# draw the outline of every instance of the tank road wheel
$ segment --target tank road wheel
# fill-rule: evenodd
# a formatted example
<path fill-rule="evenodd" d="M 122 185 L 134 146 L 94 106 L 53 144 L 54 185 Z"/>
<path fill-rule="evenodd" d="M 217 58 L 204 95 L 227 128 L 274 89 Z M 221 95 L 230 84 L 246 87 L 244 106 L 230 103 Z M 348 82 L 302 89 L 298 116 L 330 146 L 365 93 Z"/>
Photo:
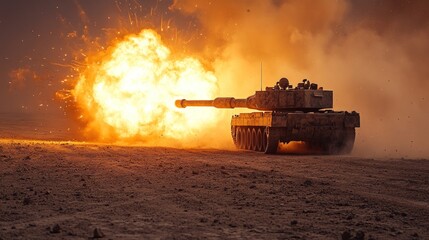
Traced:
<path fill-rule="evenodd" d="M 252 142 L 252 138 L 251 129 L 249 128 L 247 128 L 246 135 L 246 150 L 250 150 L 251 148 Z"/>
<path fill-rule="evenodd" d="M 241 135 L 241 128 L 239 127 L 238 126 L 235 130 L 235 138 L 233 138 L 235 146 L 236 146 L 236 148 L 240 149 L 241 143 L 242 142 Z"/>
<path fill-rule="evenodd" d="M 256 134 L 256 151 L 262 152 L 260 151 L 262 151 L 264 147 L 263 144 L 262 133 L 261 128 L 258 128 Z"/>
<path fill-rule="evenodd" d="M 256 151 L 257 149 L 257 138 L 256 129 L 254 128 L 252 128 L 251 133 L 251 139 L 252 139 L 251 143 L 252 141 L 251 146 L 251 150 Z"/>
<path fill-rule="evenodd" d="M 241 138 L 240 145 L 240 149 L 245 149 L 246 141 L 246 132 L 245 128 L 240 128 L 240 137 L 241 135 L 240 140 Z"/>
<path fill-rule="evenodd" d="M 274 128 L 266 127 L 264 132 L 264 136 L 266 143 L 266 145 L 264 149 L 264 153 L 268 154 L 272 154 L 277 152 L 278 145 L 279 139 L 276 133 L 276 130 L 272 129 Z"/>
<path fill-rule="evenodd" d="M 261 129 L 261 141 L 262 145 L 261 152 L 265 152 L 265 150 L 267 146 L 267 136 L 265 132 L 266 131 L 265 129 Z"/>

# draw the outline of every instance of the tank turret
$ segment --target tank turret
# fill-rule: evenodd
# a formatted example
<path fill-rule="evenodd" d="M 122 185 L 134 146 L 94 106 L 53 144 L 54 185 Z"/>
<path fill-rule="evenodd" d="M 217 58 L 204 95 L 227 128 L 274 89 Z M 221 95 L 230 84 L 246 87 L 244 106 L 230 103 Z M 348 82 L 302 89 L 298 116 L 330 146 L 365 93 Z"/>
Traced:
<path fill-rule="evenodd" d="M 286 78 L 282 78 L 274 87 L 267 87 L 265 91 L 256 91 L 255 94 L 245 99 L 238 99 L 231 97 L 216 98 L 212 100 L 188 100 L 184 99 L 180 100 L 176 100 L 175 105 L 180 108 L 184 108 L 190 106 L 210 106 L 218 108 L 246 108 L 264 111 L 301 111 L 308 112 L 323 109 L 328 109 L 333 107 L 333 92 L 329 90 L 317 89 L 317 84 L 312 85 L 309 81 L 305 79 L 302 84 L 295 88 L 291 86 Z"/>
<path fill-rule="evenodd" d="M 237 148 L 274 153 L 277 149 L 279 142 L 304 141 L 312 146 L 323 149 L 328 153 L 351 153 L 355 137 L 355 127 L 360 127 L 360 118 L 357 112 L 336 111 L 330 110 L 333 106 L 333 92 L 322 88 L 306 79 L 305 79 L 295 87 L 289 84 L 288 78 L 282 78 L 272 87 L 268 87 L 263 91 L 256 91 L 255 94 L 244 99 L 238 99 L 231 97 L 221 97 L 210 100 L 189 100 L 183 99 L 174 101 L 177 108 L 183 108 L 190 107 L 245 108 L 259 110 L 265 112 L 243 113 L 233 116 L 231 122 L 231 131 L 233 140 Z"/>

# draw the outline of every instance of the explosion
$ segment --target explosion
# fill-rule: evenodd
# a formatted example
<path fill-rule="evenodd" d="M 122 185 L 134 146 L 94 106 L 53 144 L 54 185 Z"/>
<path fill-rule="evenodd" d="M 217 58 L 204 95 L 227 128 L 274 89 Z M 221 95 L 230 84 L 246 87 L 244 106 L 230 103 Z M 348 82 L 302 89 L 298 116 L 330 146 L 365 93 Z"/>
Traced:
<path fill-rule="evenodd" d="M 109 48 L 94 60 L 89 61 L 86 68 L 79 76 L 78 82 L 72 91 L 73 96 L 83 112 L 81 118 L 87 121 L 86 135 L 105 141 L 152 141 L 156 139 L 173 140 L 182 140 L 194 135 L 200 130 L 215 125 L 215 112 L 211 109 L 196 109 L 189 111 L 181 111 L 174 106 L 174 100 L 182 98 L 213 98 L 218 90 L 216 76 L 211 72 L 206 70 L 198 59 L 190 57 L 175 59 L 172 55 L 170 49 L 163 44 L 160 37 L 155 31 L 147 29 L 137 34 L 128 35 L 121 41 Z"/>

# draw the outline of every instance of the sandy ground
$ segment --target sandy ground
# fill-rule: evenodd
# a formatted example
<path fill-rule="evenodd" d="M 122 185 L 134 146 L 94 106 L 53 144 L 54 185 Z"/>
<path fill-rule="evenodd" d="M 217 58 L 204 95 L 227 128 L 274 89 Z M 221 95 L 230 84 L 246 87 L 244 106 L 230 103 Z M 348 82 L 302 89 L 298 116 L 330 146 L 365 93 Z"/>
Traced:
<path fill-rule="evenodd" d="M 429 239 L 429 159 L 365 159 L 349 156 L 269 155 L 244 151 L 202 150 L 116 146 L 67 142 L 29 141 L 11 140 L 2 139 L 0 145 L 0 239 L 85 239 L 104 236 L 104 239 L 193 239 L 208 238 L 237 239 Z"/>

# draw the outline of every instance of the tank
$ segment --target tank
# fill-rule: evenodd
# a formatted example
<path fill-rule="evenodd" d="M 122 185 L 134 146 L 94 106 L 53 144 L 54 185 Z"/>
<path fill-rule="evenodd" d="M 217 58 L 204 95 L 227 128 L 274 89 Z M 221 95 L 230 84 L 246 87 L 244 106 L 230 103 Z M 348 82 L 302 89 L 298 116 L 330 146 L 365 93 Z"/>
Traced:
<path fill-rule="evenodd" d="M 232 116 L 231 125 L 231 133 L 233 142 L 238 149 L 252 150 L 271 154 L 276 153 L 280 142 L 285 143 L 296 141 L 304 142 L 310 147 L 328 154 L 350 154 L 353 148 L 356 133 L 355 128 L 360 127 L 360 115 L 354 111 L 333 111 L 333 91 L 324 89 L 306 79 L 305 79 L 295 87 L 289 84 L 288 78 L 282 78 L 272 87 L 268 87 L 264 90 L 256 91 L 254 95 L 244 99 L 238 99 L 231 97 L 221 97 L 210 100 L 189 100 L 183 99 L 174 101 L 177 108 L 196 107 L 241 108 L 259 110 L 251 113 L 242 113 Z"/>

